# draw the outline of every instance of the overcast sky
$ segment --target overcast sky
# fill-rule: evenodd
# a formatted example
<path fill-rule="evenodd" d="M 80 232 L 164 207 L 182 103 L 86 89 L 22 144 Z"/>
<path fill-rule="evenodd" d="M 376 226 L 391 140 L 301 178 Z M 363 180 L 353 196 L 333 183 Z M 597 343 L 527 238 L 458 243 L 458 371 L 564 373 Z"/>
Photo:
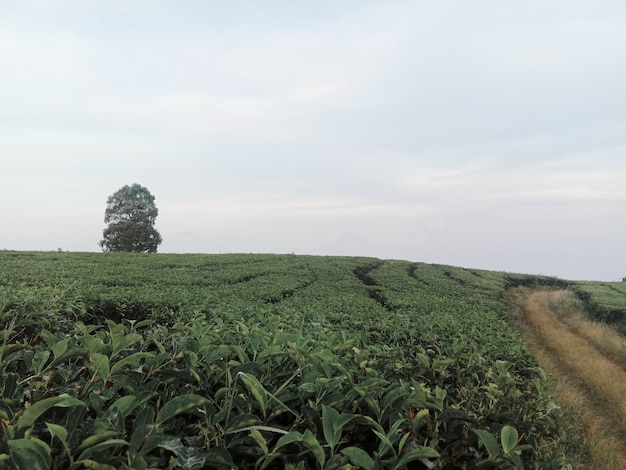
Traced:
<path fill-rule="evenodd" d="M 317 1 L 1 0 L 0 9 L 0 249 L 98 251 L 107 197 L 125 184 L 140 183 L 153 193 L 159 211 L 156 226 L 164 239 L 159 252 L 263 252 L 334 255 L 363 255 L 579 279 L 612 280 L 626 276 L 626 1 L 548 1 L 401 1 Z"/>

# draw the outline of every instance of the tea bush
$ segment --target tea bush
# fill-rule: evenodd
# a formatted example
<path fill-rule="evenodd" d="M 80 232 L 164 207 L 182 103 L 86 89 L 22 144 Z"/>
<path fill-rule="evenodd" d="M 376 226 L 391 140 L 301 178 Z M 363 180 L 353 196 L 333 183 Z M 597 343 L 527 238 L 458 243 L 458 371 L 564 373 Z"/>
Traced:
<path fill-rule="evenodd" d="M 326 469 L 481 468 L 562 468 L 563 459 L 558 450 L 561 436 L 552 416 L 554 405 L 545 392 L 546 378 L 508 320 L 508 308 L 502 297 L 508 281 L 503 274 L 443 266 L 365 258 L 276 255 L 169 255 L 30 253 L 0 252 L 0 303 L 3 338 L 0 350 L 2 439 L 0 443 L 0 459 L 15 468 L 136 468 L 322 468 Z"/>

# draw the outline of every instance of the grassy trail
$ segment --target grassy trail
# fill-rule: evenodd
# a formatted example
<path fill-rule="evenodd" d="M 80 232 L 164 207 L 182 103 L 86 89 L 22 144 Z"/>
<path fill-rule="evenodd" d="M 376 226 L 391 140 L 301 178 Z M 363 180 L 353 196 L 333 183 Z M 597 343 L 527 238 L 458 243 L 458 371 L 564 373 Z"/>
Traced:
<path fill-rule="evenodd" d="M 566 291 L 533 291 L 521 289 L 513 293 L 513 300 L 519 307 L 526 337 L 543 367 L 557 379 L 556 390 L 563 414 L 567 432 L 576 436 L 588 450 L 572 449 L 573 453 L 578 453 L 578 458 L 587 461 L 584 468 L 605 469 L 623 468 L 626 456 L 626 341 L 605 325 L 589 321 L 585 316 L 582 307 L 571 293 Z"/>

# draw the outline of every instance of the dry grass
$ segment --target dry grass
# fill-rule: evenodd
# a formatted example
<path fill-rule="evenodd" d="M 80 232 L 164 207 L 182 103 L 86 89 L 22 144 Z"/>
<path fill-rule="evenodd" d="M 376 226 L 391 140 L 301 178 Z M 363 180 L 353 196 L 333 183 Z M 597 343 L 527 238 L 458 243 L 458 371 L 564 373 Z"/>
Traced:
<path fill-rule="evenodd" d="M 573 332 L 585 339 L 597 349 L 608 359 L 619 364 L 622 368 L 626 370 L 626 340 L 608 325 L 589 320 L 585 313 L 583 304 L 575 297 L 573 293 L 566 291 L 553 292 L 554 298 L 551 306 L 559 320 L 568 325 Z"/>
<path fill-rule="evenodd" d="M 623 468 L 626 457 L 626 447 L 623 440 L 626 435 L 626 372 L 621 365 L 625 359 L 626 343 L 610 329 L 585 319 L 579 306 L 565 292 L 547 291 L 518 291 L 514 300 L 521 310 L 527 338 L 542 366 L 559 380 L 555 389 L 562 407 L 566 431 L 589 449 L 589 456 L 579 450 L 577 457 L 582 468 L 609 469 Z"/>
<path fill-rule="evenodd" d="M 570 448 L 563 449 L 571 462 L 575 462 L 577 468 L 598 470 L 615 469 L 621 468 L 620 462 L 624 461 L 625 455 L 621 448 L 621 438 L 614 433 L 614 423 L 606 417 L 601 407 L 593 405 L 587 392 L 581 388 L 578 380 L 560 370 L 552 355 L 544 349 L 537 347 L 534 341 L 526 336 L 534 347 L 536 356 L 542 366 L 549 374 L 558 379 L 553 387 L 558 399 L 560 409 L 558 413 L 560 423 L 568 438 L 567 442 L 571 443 Z"/>

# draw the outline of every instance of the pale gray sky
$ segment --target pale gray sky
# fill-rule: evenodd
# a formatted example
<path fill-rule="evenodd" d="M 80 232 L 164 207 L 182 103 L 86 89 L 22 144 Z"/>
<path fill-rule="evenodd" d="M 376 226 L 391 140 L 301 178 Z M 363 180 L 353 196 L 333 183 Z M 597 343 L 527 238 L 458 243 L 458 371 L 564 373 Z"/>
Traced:
<path fill-rule="evenodd" d="M 156 225 L 164 239 L 160 252 L 265 252 L 375 256 L 580 279 L 613 280 L 626 274 L 626 1 L 538 1 L 383 1 L 351 0 L 317 1 L 1 0 L 0 9 L 0 249 L 98 251 L 107 197 L 125 184 L 140 183 L 154 193 L 160 213 Z"/>

